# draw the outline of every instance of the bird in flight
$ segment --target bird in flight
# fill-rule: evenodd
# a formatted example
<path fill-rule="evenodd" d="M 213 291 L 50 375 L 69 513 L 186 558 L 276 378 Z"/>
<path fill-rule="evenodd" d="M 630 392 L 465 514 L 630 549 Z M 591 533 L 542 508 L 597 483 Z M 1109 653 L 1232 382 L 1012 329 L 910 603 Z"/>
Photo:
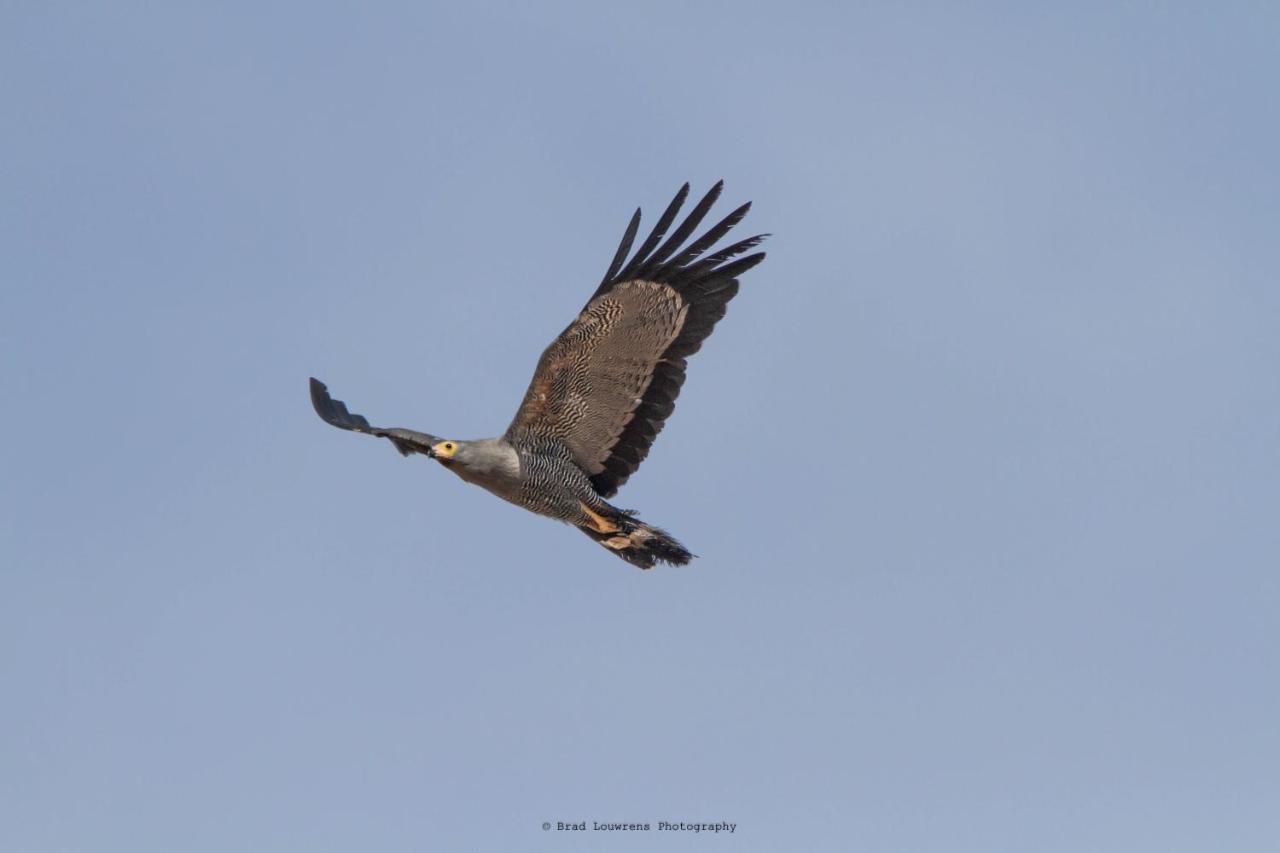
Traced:
<path fill-rule="evenodd" d="M 687 360 L 709 336 L 739 288 L 738 277 L 765 259 L 765 252 L 748 253 L 769 235 L 756 235 L 708 253 L 747 214 L 751 203 L 744 204 L 685 246 L 721 193 L 723 182 L 717 182 L 667 238 L 668 233 L 689 193 L 688 183 L 681 188 L 634 255 L 631 251 L 642 216 L 637 208 L 602 281 L 578 316 L 544 351 L 513 421 L 501 437 L 475 440 L 446 439 L 408 429 L 375 427 L 330 395 L 324 383 L 310 378 L 311 399 L 317 415 L 334 427 L 389 439 L 402 455 L 423 454 L 463 478 L 520 507 L 574 525 L 598 544 L 635 566 L 648 570 L 657 562 L 684 565 L 694 556 L 667 532 L 641 521 L 634 511 L 620 509 L 607 502 L 639 467 L 673 409 L 686 375 Z"/>

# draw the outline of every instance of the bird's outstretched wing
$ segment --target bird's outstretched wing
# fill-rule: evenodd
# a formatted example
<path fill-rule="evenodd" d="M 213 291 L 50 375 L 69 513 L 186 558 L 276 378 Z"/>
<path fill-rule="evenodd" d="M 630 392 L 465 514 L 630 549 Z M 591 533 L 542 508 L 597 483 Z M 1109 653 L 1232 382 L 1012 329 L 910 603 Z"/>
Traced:
<path fill-rule="evenodd" d="M 738 277 L 764 259 L 764 252 L 737 257 L 758 245 L 767 235 L 756 235 L 709 254 L 704 254 L 746 215 L 751 203 L 744 204 L 682 249 L 720 194 L 723 182 L 717 183 L 664 242 L 665 237 L 689 193 L 689 184 L 682 187 L 639 249 L 627 261 L 640 224 L 640 212 L 637 208 L 601 284 L 580 314 L 543 353 L 526 395 L 506 435 L 509 440 L 523 436 L 564 441 L 599 493 L 610 498 L 640 465 L 673 409 L 685 377 L 686 359 L 700 348 L 738 290 Z"/>
<path fill-rule="evenodd" d="M 413 453 L 427 454 L 430 447 L 440 440 L 435 436 L 411 430 L 399 428 L 373 428 L 363 416 L 349 412 L 344 402 L 331 398 L 326 385 L 313 377 L 310 381 L 310 395 L 316 413 L 326 422 L 341 429 L 389 439 L 401 454 L 407 456 Z"/>

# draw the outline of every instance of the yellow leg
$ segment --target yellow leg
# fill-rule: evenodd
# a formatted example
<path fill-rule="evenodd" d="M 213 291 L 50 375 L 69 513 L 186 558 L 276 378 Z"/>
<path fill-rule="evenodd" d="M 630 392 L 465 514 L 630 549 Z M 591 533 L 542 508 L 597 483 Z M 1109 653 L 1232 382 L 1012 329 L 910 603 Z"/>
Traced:
<path fill-rule="evenodd" d="M 580 502 L 580 507 L 587 516 L 591 527 L 597 532 L 603 534 L 609 534 L 618 532 L 621 528 L 617 525 L 595 512 L 584 503 Z"/>

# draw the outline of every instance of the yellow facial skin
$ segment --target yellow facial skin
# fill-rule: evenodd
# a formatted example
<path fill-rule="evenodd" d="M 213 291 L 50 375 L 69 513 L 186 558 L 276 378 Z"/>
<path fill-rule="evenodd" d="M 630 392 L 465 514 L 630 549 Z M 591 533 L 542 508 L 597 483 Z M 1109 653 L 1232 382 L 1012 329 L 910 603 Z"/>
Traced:
<path fill-rule="evenodd" d="M 458 448 L 457 442 L 451 441 L 441 441 L 431 447 L 431 451 L 434 458 L 447 460 L 453 458 Z"/>

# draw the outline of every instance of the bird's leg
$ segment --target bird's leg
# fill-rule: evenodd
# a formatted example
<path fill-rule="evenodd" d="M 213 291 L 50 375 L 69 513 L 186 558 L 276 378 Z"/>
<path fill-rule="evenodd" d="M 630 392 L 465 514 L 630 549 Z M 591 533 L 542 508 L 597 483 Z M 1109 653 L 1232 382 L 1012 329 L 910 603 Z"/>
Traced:
<path fill-rule="evenodd" d="M 620 526 L 594 511 L 585 502 L 579 502 L 581 508 L 588 519 L 588 526 L 600 534 L 609 534 L 619 532 Z"/>

